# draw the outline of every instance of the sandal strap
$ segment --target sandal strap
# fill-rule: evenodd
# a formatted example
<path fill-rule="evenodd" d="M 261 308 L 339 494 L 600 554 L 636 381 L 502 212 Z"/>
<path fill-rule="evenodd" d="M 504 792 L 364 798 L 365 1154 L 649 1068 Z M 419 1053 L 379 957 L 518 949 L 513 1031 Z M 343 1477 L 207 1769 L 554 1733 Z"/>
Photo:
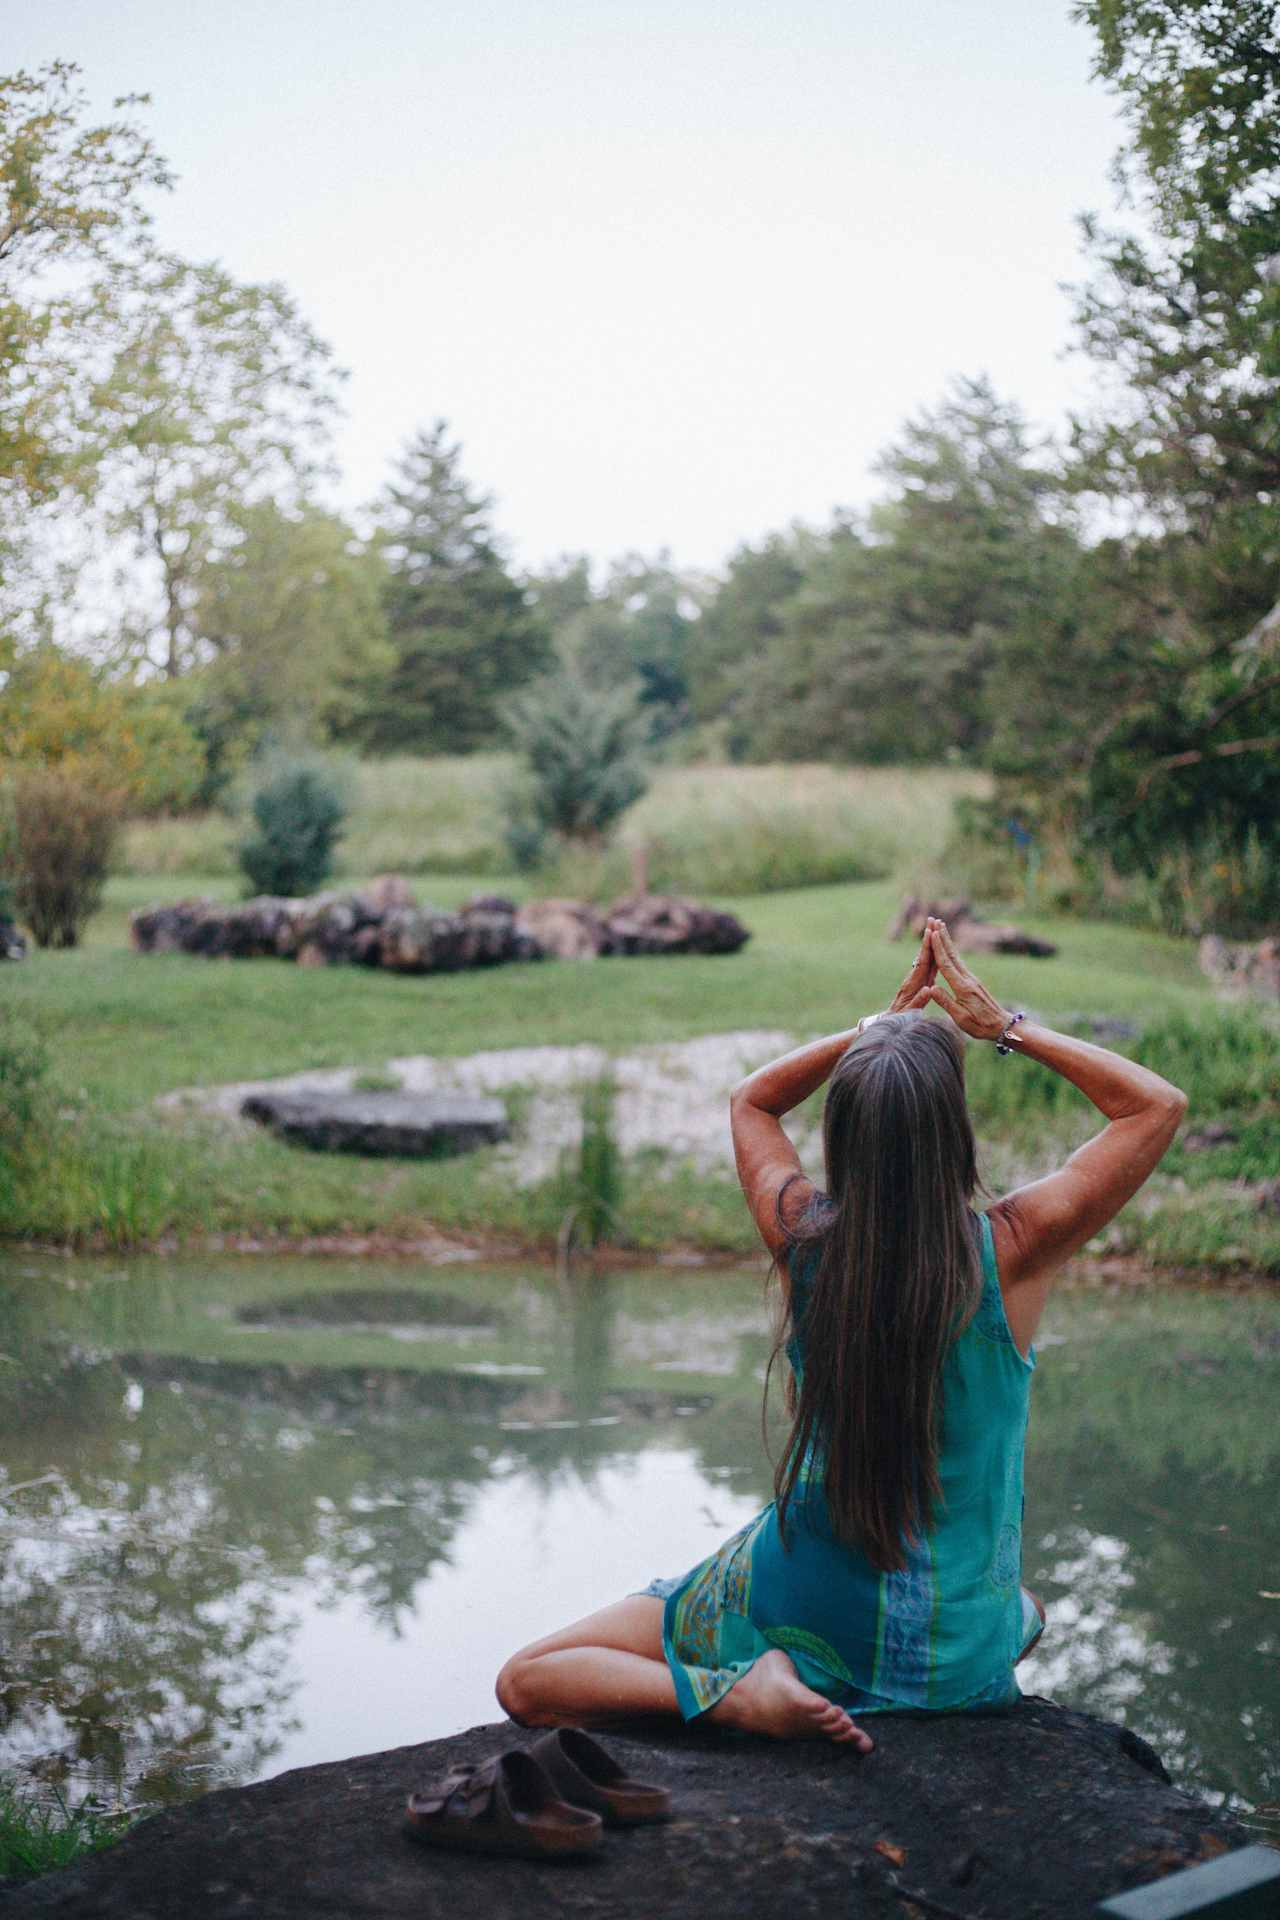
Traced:
<path fill-rule="evenodd" d="M 614 1780 L 590 1775 L 567 1750 L 560 1737 L 561 1729 L 553 1729 L 538 1739 L 529 1751 L 543 1768 L 565 1799 L 571 1803 L 593 1811 L 603 1811 L 611 1805 L 610 1791 Z M 592 1761 L 598 1753 L 607 1764 L 603 1772 L 617 1764 L 592 1741 L 587 1753 L 582 1756 Z M 617 1769 L 614 1779 L 621 1774 Z"/>
<path fill-rule="evenodd" d="M 476 1766 L 466 1765 L 459 1766 L 414 1795 L 415 1811 L 424 1814 L 443 1812 L 451 1801 L 461 1796 L 462 1806 L 457 1810 L 473 1818 L 483 1813 L 494 1793 L 498 1770 L 498 1763 L 496 1758 Z"/>

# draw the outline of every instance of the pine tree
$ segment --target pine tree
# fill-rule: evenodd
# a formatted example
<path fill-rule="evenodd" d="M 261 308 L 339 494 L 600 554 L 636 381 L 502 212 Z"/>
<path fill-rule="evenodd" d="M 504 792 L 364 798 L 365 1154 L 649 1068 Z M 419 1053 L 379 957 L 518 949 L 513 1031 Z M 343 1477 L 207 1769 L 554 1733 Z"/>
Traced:
<path fill-rule="evenodd" d="M 491 497 L 474 495 L 460 470 L 460 447 L 447 441 L 447 423 L 439 419 L 430 430 L 420 430 L 406 448 L 382 503 L 380 517 L 387 563 L 386 613 L 397 661 L 370 705 L 363 730 L 366 743 L 377 751 L 465 752 L 490 743 L 498 736 L 496 704 L 549 665 L 550 641 L 520 588 L 504 566 L 490 526 Z"/>

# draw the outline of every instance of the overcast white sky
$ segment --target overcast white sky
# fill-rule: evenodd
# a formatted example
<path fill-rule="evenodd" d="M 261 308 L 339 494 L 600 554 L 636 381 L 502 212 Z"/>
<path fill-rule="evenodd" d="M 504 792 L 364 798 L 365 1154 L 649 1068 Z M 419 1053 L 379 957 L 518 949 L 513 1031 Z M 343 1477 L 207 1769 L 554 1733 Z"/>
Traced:
<path fill-rule="evenodd" d="M 123 91 L 150 91 L 153 135 L 181 178 L 159 207 L 161 239 L 191 257 L 218 257 L 239 277 L 282 279 L 349 370 L 341 495 L 352 506 L 374 494 L 398 445 L 415 426 L 443 414 L 462 443 L 471 480 L 497 495 L 496 522 L 517 561 L 532 566 L 562 551 L 671 550 L 679 566 L 716 567 L 740 540 L 874 496 L 869 463 L 907 414 L 936 401 L 951 373 L 985 371 L 1038 422 L 1051 426 L 1086 395 L 1087 369 L 1061 357 L 1070 330 L 1061 281 L 1080 276 L 1075 213 L 1112 207 L 1106 168 L 1121 136 L 1113 101 L 1089 75 L 1092 36 L 1069 20 L 1066 0 L 736 0 L 416 0 L 184 0 L 0 0 L 5 67 L 75 59 L 97 106 Z"/>

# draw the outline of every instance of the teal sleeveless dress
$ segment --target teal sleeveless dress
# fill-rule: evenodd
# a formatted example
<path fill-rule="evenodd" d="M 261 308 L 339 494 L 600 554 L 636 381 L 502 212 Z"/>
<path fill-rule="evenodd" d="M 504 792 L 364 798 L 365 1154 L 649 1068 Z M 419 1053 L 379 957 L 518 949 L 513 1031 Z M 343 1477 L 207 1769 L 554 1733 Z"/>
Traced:
<path fill-rule="evenodd" d="M 900 1571 L 883 1572 L 834 1535 L 818 1481 L 798 1489 L 788 1515 L 785 1546 L 772 1503 L 712 1555 L 679 1579 L 654 1581 L 648 1591 L 664 1599 L 664 1648 L 684 1718 L 705 1713 L 770 1647 L 786 1650 L 806 1684 L 851 1711 L 944 1711 L 1010 1705 L 1020 1697 L 1013 1665 L 1040 1625 L 1020 1581 L 1024 1446 L 1034 1357 L 1023 1358 L 1010 1332 L 1000 1292 L 990 1224 L 978 1215 L 982 1276 L 980 1304 L 944 1359 L 939 1474 L 942 1490 L 931 1524 Z M 798 1376 L 803 1370 L 805 1308 L 816 1262 L 816 1249 L 791 1262 L 794 1335 L 787 1354 Z"/>

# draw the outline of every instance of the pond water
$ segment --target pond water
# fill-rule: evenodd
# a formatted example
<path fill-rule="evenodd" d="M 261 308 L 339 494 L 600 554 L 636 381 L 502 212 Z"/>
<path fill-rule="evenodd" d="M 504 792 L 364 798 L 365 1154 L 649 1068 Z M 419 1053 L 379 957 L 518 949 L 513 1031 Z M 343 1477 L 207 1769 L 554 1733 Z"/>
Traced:
<path fill-rule="evenodd" d="M 423 1740 L 497 1717 L 492 1676 L 514 1646 L 698 1559 L 768 1498 L 770 1474 L 759 1431 L 760 1383 L 770 1344 L 758 1273 L 666 1269 L 579 1277 L 567 1287 L 542 1270 L 254 1258 L 120 1263 L 9 1255 L 0 1261 L 0 1769 L 113 1803 L 153 1804 L 313 1762 Z M 1047 1602 L 1048 1633 L 1020 1674 L 1024 1689 L 1125 1721 L 1153 1741 L 1178 1779 L 1244 1811 L 1260 1834 L 1280 1834 L 1280 1422 L 1280 1301 L 1273 1296 L 1063 1289 L 1044 1323 L 1029 1439 L 1024 1578 Z"/>

